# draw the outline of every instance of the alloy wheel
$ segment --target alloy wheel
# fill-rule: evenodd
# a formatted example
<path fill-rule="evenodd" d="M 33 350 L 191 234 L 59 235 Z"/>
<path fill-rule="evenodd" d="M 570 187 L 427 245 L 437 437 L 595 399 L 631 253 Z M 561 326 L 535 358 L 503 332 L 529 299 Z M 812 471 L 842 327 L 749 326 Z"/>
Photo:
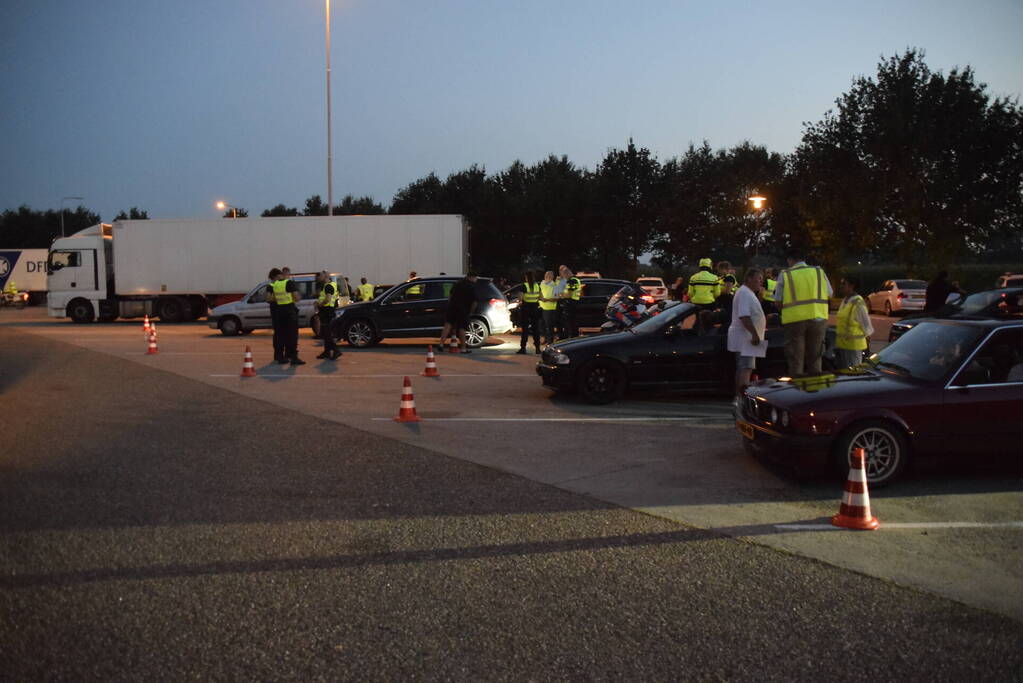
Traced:
<path fill-rule="evenodd" d="M 850 444 L 849 457 L 858 448 L 863 448 L 865 453 L 865 467 L 868 480 L 879 480 L 887 478 L 897 468 L 902 456 L 900 446 L 896 439 L 888 432 L 880 429 L 871 428 L 858 433 Z"/>

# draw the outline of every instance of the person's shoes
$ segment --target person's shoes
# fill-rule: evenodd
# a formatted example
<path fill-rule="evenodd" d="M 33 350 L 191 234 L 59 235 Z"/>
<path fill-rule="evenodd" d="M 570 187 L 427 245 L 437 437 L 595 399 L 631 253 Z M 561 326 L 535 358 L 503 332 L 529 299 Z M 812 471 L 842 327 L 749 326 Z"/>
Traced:
<path fill-rule="evenodd" d="M 516 355 L 525 355 L 526 353 L 526 349 L 523 347 L 524 348 L 520 348 L 516 353 Z"/>
<path fill-rule="evenodd" d="M 290 361 L 289 360 L 285 358 L 280 358 L 275 361 L 278 364 L 286 364 Z"/>
<path fill-rule="evenodd" d="M 297 357 L 292 359 L 291 358 L 290 364 L 293 366 L 297 366 L 306 364 L 307 363 Z"/>
<path fill-rule="evenodd" d="M 330 355 L 329 351 L 325 351 L 315 357 L 318 359 L 328 359 Z"/>
<path fill-rule="evenodd" d="M 332 353 L 330 360 L 336 360 L 344 354 L 339 350 L 335 349 Z"/>

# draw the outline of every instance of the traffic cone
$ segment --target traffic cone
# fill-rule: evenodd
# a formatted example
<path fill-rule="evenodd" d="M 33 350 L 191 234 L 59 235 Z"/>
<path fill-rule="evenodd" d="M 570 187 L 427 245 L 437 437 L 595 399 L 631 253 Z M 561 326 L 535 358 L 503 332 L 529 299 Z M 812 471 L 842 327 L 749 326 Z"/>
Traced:
<path fill-rule="evenodd" d="M 250 346 L 246 345 L 243 363 L 243 366 L 240 377 L 253 377 L 257 376 L 254 366 L 252 354 Z"/>
<path fill-rule="evenodd" d="M 144 338 L 148 339 L 150 331 L 150 322 L 147 313 L 144 317 L 144 324 L 143 326 Z"/>
<path fill-rule="evenodd" d="M 157 338 L 154 325 L 150 329 L 148 341 L 147 355 L 158 354 Z"/>
<path fill-rule="evenodd" d="M 459 353 L 458 340 L 453 337 L 449 339 L 448 350 L 448 354 L 455 354 Z"/>
<path fill-rule="evenodd" d="M 394 418 L 395 421 L 403 423 L 408 422 L 417 422 L 421 421 L 416 412 L 415 403 L 410 380 L 407 375 L 404 379 L 400 408 L 398 416 Z"/>
<path fill-rule="evenodd" d="M 432 345 L 429 345 L 426 360 L 425 370 L 421 374 L 425 377 L 440 377 L 440 374 L 438 370 Z"/>
<path fill-rule="evenodd" d="M 845 486 L 845 493 L 840 508 L 839 514 L 832 517 L 832 525 L 840 527 L 861 530 L 873 530 L 878 528 L 880 524 L 879 520 L 871 515 L 867 482 L 865 471 L 865 453 L 863 448 L 856 448 L 853 453 L 848 477 Z"/>

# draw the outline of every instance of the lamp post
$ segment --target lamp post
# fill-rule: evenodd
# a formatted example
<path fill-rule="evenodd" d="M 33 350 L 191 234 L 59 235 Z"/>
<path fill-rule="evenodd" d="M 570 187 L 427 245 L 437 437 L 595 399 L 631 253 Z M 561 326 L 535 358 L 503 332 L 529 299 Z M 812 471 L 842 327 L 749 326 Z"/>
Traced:
<path fill-rule="evenodd" d="M 60 218 L 61 236 L 64 237 L 65 235 L 64 222 L 64 201 L 69 200 L 74 200 L 81 201 L 85 198 L 77 196 L 70 196 L 66 197 L 63 197 L 60 202 Z"/>
<path fill-rule="evenodd" d="M 752 203 L 754 211 L 756 212 L 756 233 L 754 243 L 754 257 L 758 256 L 760 235 L 762 230 L 762 218 L 763 210 L 766 200 L 765 196 L 755 195 L 748 198 L 748 200 Z"/>
<path fill-rule="evenodd" d="M 333 216 L 332 170 L 331 94 L 330 37 L 330 0 L 325 0 L 326 22 L 325 42 L 326 62 L 326 107 L 327 129 L 327 183 L 328 205 L 328 216 Z"/>
<path fill-rule="evenodd" d="M 232 212 L 232 218 L 237 218 L 237 208 L 223 201 L 219 201 L 214 205 L 217 209 L 222 211 L 230 208 Z"/>

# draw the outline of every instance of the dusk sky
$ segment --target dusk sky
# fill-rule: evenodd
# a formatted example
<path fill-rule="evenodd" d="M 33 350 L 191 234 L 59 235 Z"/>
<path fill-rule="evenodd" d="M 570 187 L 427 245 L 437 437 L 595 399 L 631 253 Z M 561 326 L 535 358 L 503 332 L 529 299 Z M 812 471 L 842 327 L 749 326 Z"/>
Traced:
<path fill-rule="evenodd" d="M 387 207 L 397 189 L 433 171 L 442 177 L 476 163 L 495 173 L 518 159 L 530 164 L 553 153 L 592 169 L 610 147 L 624 147 L 630 137 L 663 160 L 683 153 L 691 141 L 724 148 L 746 140 L 786 154 L 800 142 L 804 122 L 817 122 L 858 75 L 874 75 L 878 60 L 918 46 L 934 71 L 970 64 L 993 95 L 1017 97 L 1023 92 L 1023 0 L 803 2 L 536 0 L 335 0 L 332 4 L 334 197 L 370 195 Z M 155 218 L 215 216 L 218 198 L 256 214 L 278 203 L 301 207 L 310 194 L 327 195 L 323 0 L 91 0 L 5 0 L 0 5 L 2 104 L 0 111 L 0 208 L 57 208 L 63 196 L 80 195 L 84 205 L 110 221 L 118 210 L 138 206 Z"/>

